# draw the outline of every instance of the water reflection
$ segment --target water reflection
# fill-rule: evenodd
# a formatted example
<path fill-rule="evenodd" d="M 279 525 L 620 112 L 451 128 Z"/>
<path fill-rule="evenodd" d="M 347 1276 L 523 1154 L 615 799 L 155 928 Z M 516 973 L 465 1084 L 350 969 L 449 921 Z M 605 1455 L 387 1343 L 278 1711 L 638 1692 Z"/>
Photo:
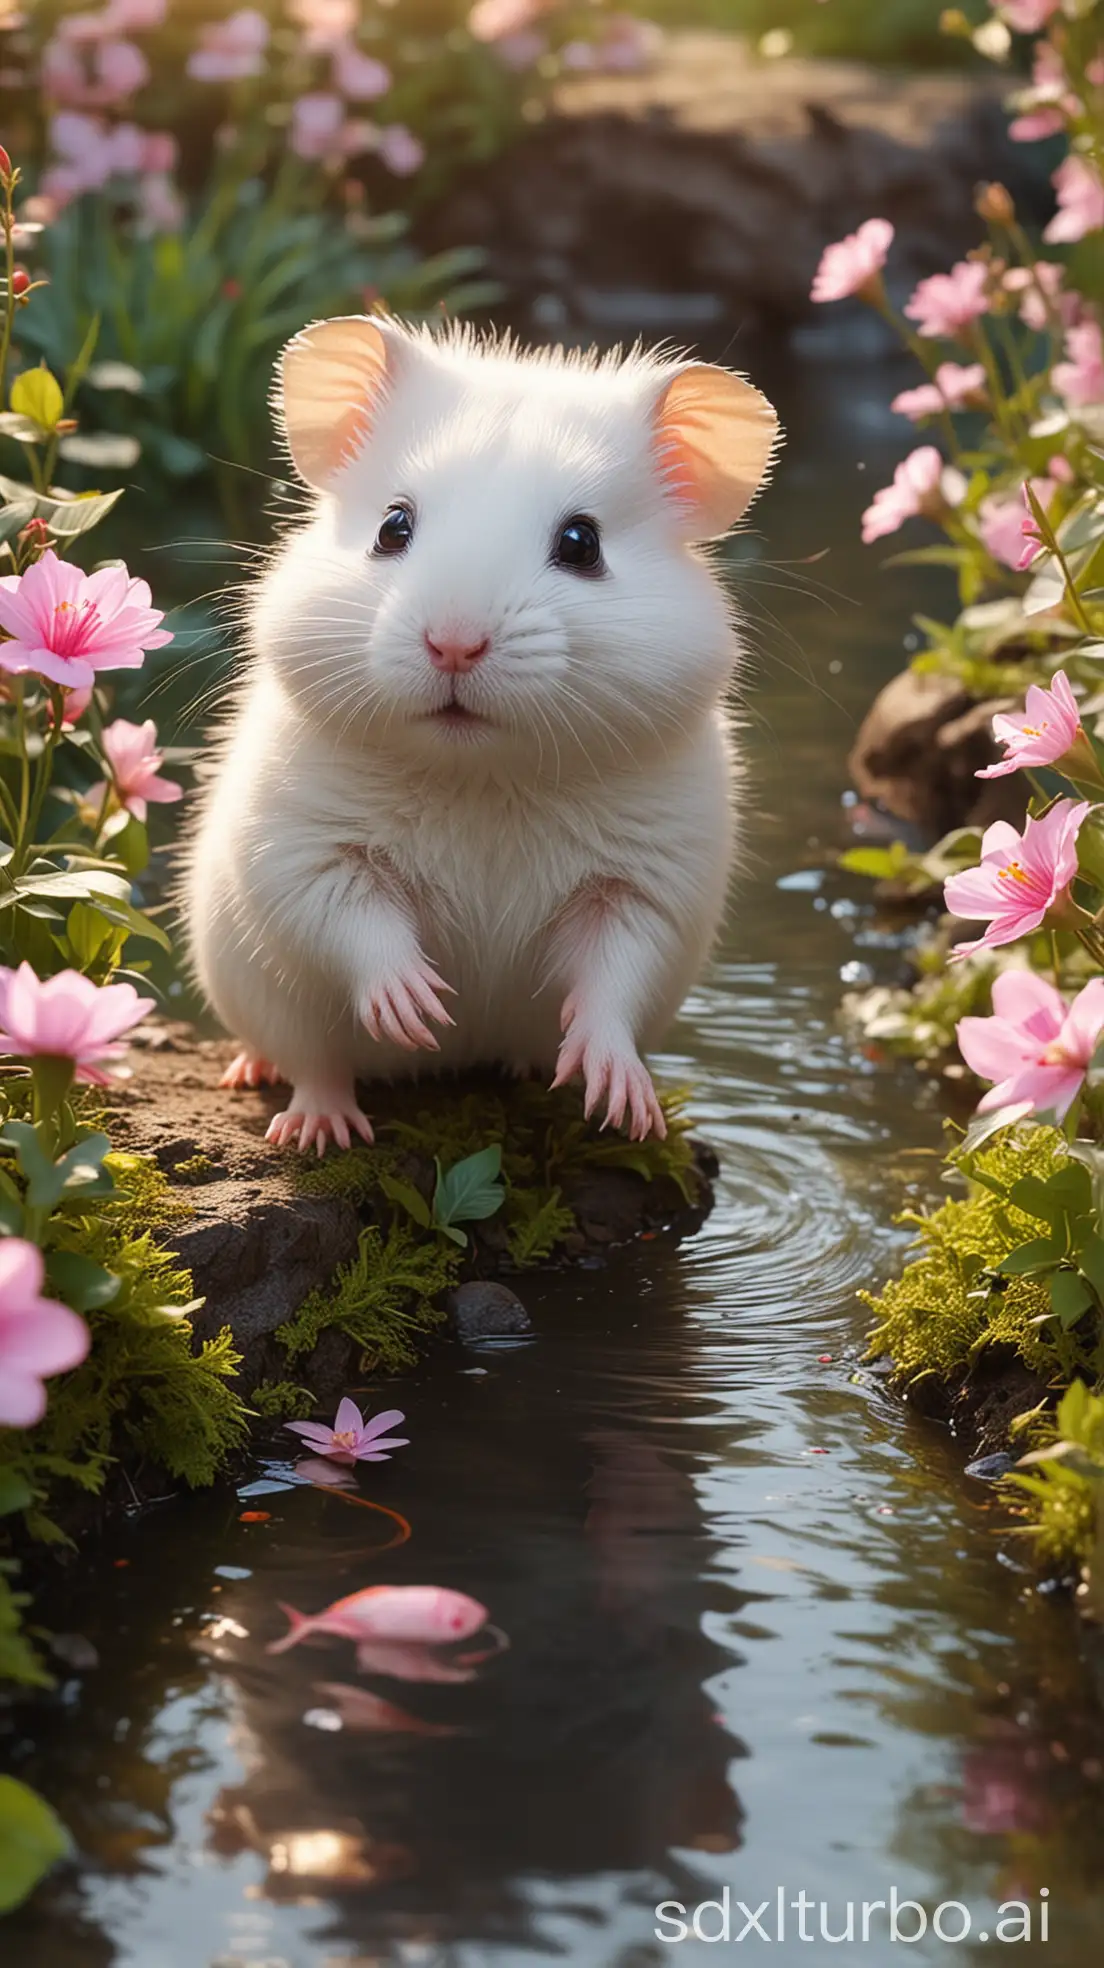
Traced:
<path fill-rule="evenodd" d="M 92 1641 L 101 1666 L 69 1674 L 60 1697 L 10 1759 L 75 1825 L 84 1871 L 10 1925 L 12 1959 L 141 1968 L 522 1964 L 554 1949 L 586 1968 L 633 1968 L 669 1957 L 653 1936 L 659 1899 L 695 1904 L 727 1887 L 753 1905 L 783 1888 L 840 1902 L 888 1894 L 976 1905 L 1051 1889 L 1050 1962 L 1078 1968 L 1101 1954 L 1101 1711 L 1066 1608 L 1035 1592 L 987 1486 L 962 1479 L 960 1448 L 901 1412 L 857 1358 L 864 1317 L 854 1293 L 895 1254 L 891 1212 L 930 1187 L 940 1118 L 907 1069 L 877 1067 L 852 1052 L 833 1023 L 842 965 L 895 963 L 829 870 L 843 756 L 874 683 L 896 667 L 906 594 L 887 577 L 867 607 L 809 601 L 789 575 L 761 562 L 747 588 L 752 609 L 774 611 L 758 676 L 747 689 L 752 865 L 737 895 L 728 943 L 671 1040 L 669 1075 L 697 1080 L 701 1124 L 724 1158 L 720 1206 L 699 1237 L 681 1249 L 662 1239 L 625 1253 L 606 1271 L 526 1284 L 538 1338 L 515 1351 L 442 1352 L 423 1375 L 386 1394 L 407 1413 L 411 1447 L 383 1469 L 357 1473 L 362 1492 L 410 1520 L 411 1543 L 373 1558 L 387 1527 L 342 1499 L 302 1485 L 180 1502 L 115 1531 L 85 1590 L 63 1589 L 43 1617 Z M 870 597 L 873 567 L 855 540 L 854 518 L 903 440 L 860 411 L 889 395 L 887 380 L 807 364 L 778 390 L 792 435 L 789 465 L 762 518 L 777 563 L 834 548 L 810 578 Z M 279 1600 L 313 1611 L 345 1592 L 375 1582 L 446 1584 L 480 1598 L 512 1645 L 463 1682 L 357 1675 L 349 1645 L 330 1640 L 271 1660 L 263 1648 L 284 1629 Z M 400 1706 L 408 1725 L 379 1728 L 380 1703 Z M 809 1959 L 794 1940 L 776 1958 Z"/>

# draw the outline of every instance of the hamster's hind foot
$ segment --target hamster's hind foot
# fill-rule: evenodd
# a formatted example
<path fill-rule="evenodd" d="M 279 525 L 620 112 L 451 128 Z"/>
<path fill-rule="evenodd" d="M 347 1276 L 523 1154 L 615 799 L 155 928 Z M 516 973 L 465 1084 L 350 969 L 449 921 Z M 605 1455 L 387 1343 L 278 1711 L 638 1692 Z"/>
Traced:
<path fill-rule="evenodd" d="M 650 1134 L 665 1140 L 668 1126 L 649 1073 L 630 1042 L 587 1032 L 576 1017 L 570 1023 L 561 1048 L 553 1087 L 563 1086 L 581 1072 L 585 1089 L 585 1114 L 588 1120 L 604 1102 L 607 1111 L 601 1127 L 621 1127 L 628 1118 L 630 1139 L 642 1141 Z"/>
<path fill-rule="evenodd" d="M 250 1090 L 279 1083 L 283 1079 L 278 1067 L 244 1048 L 230 1064 L 219 1081 L 219 1087 L 235 1091 Z"/>
<path fill-rule="evenodd" d="M 272 1119 L 265 1138 L 280 1149 L 296 1142 L 300 1153 L 309 1153 L 313 1147 L 322 1158 L 331 1140 L 344 1150 L 351 1146 L 351 1130 L 370 1146 L 375 1139 L 368 1117 L 358 1107 L 352 1086 L 323 1088 L 305 1084 L 294 1088 L 287 1109 Z"/>

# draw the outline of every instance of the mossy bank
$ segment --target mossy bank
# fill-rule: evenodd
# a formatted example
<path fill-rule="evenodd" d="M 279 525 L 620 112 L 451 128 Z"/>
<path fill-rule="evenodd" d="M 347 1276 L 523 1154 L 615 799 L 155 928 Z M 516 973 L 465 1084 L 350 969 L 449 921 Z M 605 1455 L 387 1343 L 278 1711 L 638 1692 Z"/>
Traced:
<path fill-rule="evenodd" d="M 1104 1152 L 1089 1144 L 1070 1145 L 1054 1128 L 1006 1128 L 976 1149 L 952 1151 L 947 1170 L 959 1193 L 930 1213 L 908 1212 L 901 1221 L 916 1228 L 919 1252 L 878 1296 L 864 1294 L 876 1317 L 869 1352 L 890 1362 L 895 1385 L 920 1409 L 950 1423 L 975 1458 L 1006 1453 L 1010 1464 L 1001 1488 L 1022 1533 L 1047 1573 L 1076 1578 L 1085 1608 L 1104 1614 L 1104 1568 L 1097 1545 L 1104 1535 L 1104 1242 L 1098 1234 L 1104 1174 Z"/>

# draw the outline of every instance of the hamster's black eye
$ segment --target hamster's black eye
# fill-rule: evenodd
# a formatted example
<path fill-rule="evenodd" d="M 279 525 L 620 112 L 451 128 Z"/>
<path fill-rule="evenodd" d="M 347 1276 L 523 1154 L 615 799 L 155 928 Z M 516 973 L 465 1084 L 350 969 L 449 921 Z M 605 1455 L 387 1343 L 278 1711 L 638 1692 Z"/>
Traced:
<path fill-rule="evenodd" d="M 395 556 L 404 553 L 412 540 L 414 531 L 414 519 L 411 510 L 406 505 L 396 504 L 387 511 L 377 534 L 373 552 L 382 556 Z"/>
<path fill-rule="evenodd" d="M 558 536 L 553 557 L 557 566 L 581 573 L 592 573 L 601 569 L 603 564 L 601 536 L 596 521 L 578 514 L 568 520 Z"/>

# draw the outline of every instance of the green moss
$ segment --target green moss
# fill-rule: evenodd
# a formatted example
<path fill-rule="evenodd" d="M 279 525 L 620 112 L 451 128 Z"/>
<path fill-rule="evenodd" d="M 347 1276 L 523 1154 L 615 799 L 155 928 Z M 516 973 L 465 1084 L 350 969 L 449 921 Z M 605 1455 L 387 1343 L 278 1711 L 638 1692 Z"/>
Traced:
<path fill-rule="evenodd" d="M 23 1611 L 30 1603 L 29 1596 L 14 1590 L 10 1580 L 16 1569 L 8 1562 L 0 1563 L 0 1683 L 8 1681 L 25 1686 L 49 1687 L 53 1685 L 53 1678 L 44 1667 L 22 1626 Z"/>
<path fill-rule="evenodd" d="M 216 1165 L 212 1158 L 202 1153 L 198 1153 L 173 1165 L 173 1180 L 188 1185 L 202 1183 Z"/>
<path fill-rule="evenodd" d="M 265 1418 L 282 1419 L 305 1419 L 313 1413 L 316 1405 L 315 1395 L 310 1389 L 290 1381 L 267 1381 L 257 1384 L 250 1396 L 250 1406 L 255 1413 Z"/>
<path fill-rule="evenodd" d="M 140 1223 L 171 1221 L 173 1200 L 162 1172 L 136 1156 L 111 1156 L 110 1161 L 120 1192 L 118 1200 L 99 1204 L 100 1216 L 70 1216 L 63 1224 L 58 1246 L 94 1260 L 120 1280 L 112 1301 L 85 1314 L 93 1340 L 83 1366 L 53 1382 L 46 1417 L 33 1431 L 0 1431 L 0 1466 L 25 1479 L 36 1501 L 23 1520 L 33 1536 L 57 1536 L 52 1513 L 69 1483 L 89 1492 L 98 1492 L 113 1461 L 124 1452 L 150 1458 L 171 1474 L 194 1486 L 210 1483 L 248 1431 L 245 1410 L 231 1383 L 240 1363 L 227 1330 L 195 1352 L 188 1312 L 194 1299 L 191 1277 Z"/>
<path fill-rule="evenodd" d="M 1032 1370 L 1066 1383 L 1079 1370 L 1094 1376 L 1094 1342 L 1078 1328 L 1066 1332 L 1052 1315 L 1047 1284 L 1031 1277 L 1013 1277 L 990 1285 L 986 1276 L 1012 1249 L 1041 1234 L 1041 1222 L 983 1185 L 988 1176 L 1002 1191 L 1025 1174 L 1046 1178 L 1070 1160 L 1064 1137 L 1053 1129 L 1034 1127 L 1004 1131 L 976 1157 L 979 1181 L 965 1200 L 951 1200 L 931 1214 L 908 1213 L 899 1220 L 916 1226 L 922 1251 L 880 1295 L 861 1294 L 878 1317 L 870 1339 L 870 1354 L 888 1354 L 900 1382 L 907 1384 L 929 1373 L 945 1380 L 970 1367 L 984 1347 L 995 1343 L 1008 1346 Z"/>
<path fill-rule="evenodd" d="M 115 1178 L 119 1198 L 110 1205 L 108 1213 L 111 1223 L 138 1235 L 189 1218 L 195 1208 L 190 1200 L 174 1191 L 167 1176 L 152 1158 L 122 1151 L 113 1151 L 105 1157 L 105 1165 Z"/>
<path fill-rule="evenodd" d="M 380 1196 L 379 1177 L 393 1169 L 400 1159 L 396 1149 L 356 1144 L 344 1153 L 326 1156 L 322 1161 L 298 1161 L 293 1171 L 296 1186 L 302 1194 L 344 1197 L 357 1204 L 364 1204 Z"/>
<path fill-rule="evenodd" d="M 445 1315 L 435 1302 L 455 1279 L 460 1265 L 460 1253 L 434 1242 L 420 1241 L 405 1224 L 396 1223 L 384 1234 L 374 1225 L 361 1232 L 356 1258 L 340 1268 L 329 1287 L 312 1292 L 289 1321 L 276 1330 L 292 1361 L 314 1349 L 323 1332 L 336 1327 L 361 1347 L 365 1369 L 394 1373 L 415 1364 L 423 1336 L 442 1323 Z"/>
<path fill-rule="evenodd" d="M 1045 1417 L 1036 1432 L 1040 1439 L 1035 1455 L 1043 1457 L 1029 1473 L 1015 1472 L 1006 1479 L 1003 1489 L 1025 1521 L 1024 1532 L 1032 1541 L 1038 1558 L 1048 1571 L 1059 1572 L 1086 1566 L 1099 1553 L 1104 1531 L 1104 1393 L 1092 1391 L 1079 1379 L 1067 1390 L 1055 1414 Z M 1053 1459 L 1045 1454 L 1053 1448 Z"/>
<path fill-rule="evenodd" d="M 563 1203 L 559 1187 L 549 1190 L 517 1188 L 508 1189 L 504 1211 L 510 1254 L 515 1266 L 523 1269 L 547 1260 L 577 1226 L 574 1212 Z"/>

